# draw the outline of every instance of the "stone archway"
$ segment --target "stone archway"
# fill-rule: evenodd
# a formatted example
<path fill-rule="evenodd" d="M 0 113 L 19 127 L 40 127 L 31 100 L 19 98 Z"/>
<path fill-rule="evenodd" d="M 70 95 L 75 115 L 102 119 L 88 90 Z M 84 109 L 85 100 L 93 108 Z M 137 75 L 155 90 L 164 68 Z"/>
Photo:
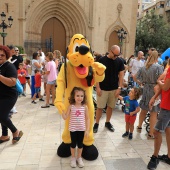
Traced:
<path fill-rule="evenodd" d="M 55 0 L 40 0 L 38 1 L 33 1 L 28 7 L 26 11 L 26 29 L 25 40 L 29 41 L 33 41 L 37 42 L 37 44 L 41 42 L 42 40 L 41 34 L 43 26 L 49 19 L 54 18 L 61 22 L 65 30 L 65 38 L 64 36 L 65 41 L 65 45 L 67 46 L 69 42 L 71 37 L 76 33 L 80 33 L 87 37 L 88 39 L 88 21 L 85 14 L 83 10 L 80 6 L 76 1 Z"/>

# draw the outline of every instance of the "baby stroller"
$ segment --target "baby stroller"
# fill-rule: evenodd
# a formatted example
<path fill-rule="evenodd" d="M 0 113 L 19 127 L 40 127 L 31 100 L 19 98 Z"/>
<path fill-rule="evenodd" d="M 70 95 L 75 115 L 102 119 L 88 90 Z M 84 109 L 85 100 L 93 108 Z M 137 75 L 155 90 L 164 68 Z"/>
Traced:
<path fill-rule="evenodd" d="M 146 126 L 146 130 L 149 134 L 150 129 L 150 125 L 149 120 L 150 122 L 149 118 L 150 120 L 150 113 L 149 111 L 146 115 L 144 122 L 145 122 Z"/>

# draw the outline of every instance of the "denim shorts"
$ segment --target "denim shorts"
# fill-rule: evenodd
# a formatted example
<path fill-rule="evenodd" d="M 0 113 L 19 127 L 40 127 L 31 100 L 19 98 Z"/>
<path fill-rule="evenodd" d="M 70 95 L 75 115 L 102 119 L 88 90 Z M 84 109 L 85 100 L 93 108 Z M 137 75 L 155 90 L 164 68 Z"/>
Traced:
<path fill-rule="evenodd" d="M 155 130 L 159 131 L 160 132 L 164 132 L 166 128 L 170 128 L 170 110 L 161 109 L 159 115 L 158 114 L 158 119 L 156 125 L 155 126 Z"/>
<path fill-rule="evenodd" d="M 35 93 L 39 93 L 41 90 L 41 88 L 39 87 L 35 87 Z"/>
<path fill-rule="evenodd" d="M 56 80 L 52 80 L 54 81 L 47 81 L 47 84 L 54 85 L 52 84 L 56 84 Z"/>

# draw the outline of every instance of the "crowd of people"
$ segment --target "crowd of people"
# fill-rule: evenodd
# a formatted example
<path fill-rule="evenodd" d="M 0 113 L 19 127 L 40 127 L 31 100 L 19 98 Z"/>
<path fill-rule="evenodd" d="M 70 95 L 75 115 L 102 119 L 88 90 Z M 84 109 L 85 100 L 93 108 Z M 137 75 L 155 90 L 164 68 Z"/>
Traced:
<path fill-rule="evenodd" d="M 134 124 L 136 117 L 136 115 L 139 111 L 139 120 L 137 128 L 138 133 L 142 131 L 142 125 L 147 113 L 150 112 L 150 116 L 149 121 L 150 125 L 150 129 L 147 136 L 148 139 L 154 139 L 154 152 L 147 166 L 148 169 L 156 169 L 160 161 L 167 162 L 165 163 L 170 164 L 170 106 L 167 101 L 170 101 L 170 70 L 169 65 L 170 59 L 167 55 L 164 62 L 161 58 L 161 54 L 157 52 L 155 48 L 149 48 L 147 57 L 144 57 L 144 53 L 140 50 L 136 58 L 132 54 L 126 62 L 121 62 L 125 65 L 128 64 L 127 69 L 129 73 L 128 84 L 130 84 L 132 88 L 131 89 L 128 96 L 123 97 L 119 96 L 119 100 L 124 100 L 125 106 L 124 110 L 125 114 L 126 130 L 122 137 L 127 137 L 131 140 L 133 137 Z M 120 93 L 119 89 L 123 88 L 122 83 L 123 81 L 122 70 L 124 70 L 123 64 L 121 67 L 118 63 L 120 56 L 120 50 L 118 46 L 113 46 L 110 50 L 108 55 L 99 58 L 97 62 L 100 62 L 106 66 L 105 77 L 104 81 L 96 85 L 97 96 L 97 101 L 96 122 L 93 128 L 93 132 L 97 134 L 100 119 L 103 108 L 107 105 L 106 114 L 106 121 L 105 125 L 110 131 L 114 132 L 114 128 L 110 121 L 112 110 L 115 106 L 115 97 L 117 100 L 117 92 L 115 95 L 114 89 Z M 158 156 L 162 141 L 162 134 L 164 132 L 166 133 L 167 149 L 167 154 L 163 155 L 159 155 Z M 137 100 L 141 94 L 139 105 Z M 118 68 L 119 66 L 119 70 L 111 70 L 111 68 L 114 69 Z M 109 85 L 111 88 L 106 89 Z M 108 63 L 107 60 L 111 60 Z M 102 102 L 103 105 L 101 105 L 101 100 Z M 106 84 L 103 86 L 104 82 Z"/>
<path fill-rule="evenodd" d="M 138 52 L 136 58 L 133 54 L 126 61 L 120 51 L 120 47 L 114 44 L 106 54 L 102 55 L 96 52 L 93 52 L 94 57 L 96 62 L 102 63 L 106 67 L 104 80 L 100 83 L 96 83 L 97 103 L 96 118 L 93 130 L 94 134 L 98 132 L 99 124 L 103 109 L 106 108 L 106 116 L 105 127 L 112 132 L 116 131 L 113 125 L 110 121 L 118 98 L 124 102 L 125 106 L 125 133 L 122 134 L 122 137 L 128 137 L 129 141 L 133 139 L 134 124 L 136 119 L 137 113 L 139 113 L 139 120 L 137 130 L 140 133 L 142 129 L 142 125 L 147 113 L 150 112 L 150 129 L 146 138 L 154 140 L 154 152 L 148 165 L 148 169 L 156 168 L 160 160 L 170 164 L 170 106 L 167 101 L 170 101 L 170 58 L 165 56 L 165 61 L 161 60 L 161 55 L 157 52 L 155 48 L 149 48 L 147 57 L 144 57 L 144 53 L 141 51 Z M 26 97 L 26 82 L 31 90 L 31 103 L 36 105 L 38 97 L 40 101 L 46 103 L 40 107 L 43 108 L 49 108 L 50 106 L 54 106 L 56 82 L 57 76 L 63 62 L 61 52 L 58 50 L 44 54 L 41 48 L 36 52 L 33 53 L 32 60 L 27 58 L 25 59 L 19 54 L 19 50 L 17 47 L 0 45 L 0 50 L 0 121 L 2 128 L 2 135 L 0 138 L 0 143 L 10 140 L 7 129 L 9 128 L 13 135 L 12 144 L 18 142 L 24 133 L 18 130 L 13 124 L 10 118 L 10 113 L 15 106 L 18 96 L 15 86 L 17 77 L 19 79 L 23 88 L 23 93 L 18 95 Z M 79 87 L 75 87 L 70 95 L 69 101 L 70 105 L 66 113 L 62 114 L 64 120 L 70 117 L 69 131 L 79 131 L 75 123 L 77 118 L 72 112 L 77 114 L 77 108 L 79 108 L 83 114 L 79 121 L 78 127 L 82 129 L 82 133 L 71 133 L 71 152 L 72 156 L 71 163 L 71 167 L 76 167 L 75 150 L 76 145 L 78 145 L 78 163 L 79 167 L 84 167 L 81 156 L 83 146 L 82 142 L 85 135 L 89 136 L 88 132 L 89 126 L 88 109 L 86 105 L 87 101 L 85 91 Z M 158 156 L 162 140 L 162 132 L 166 133 L 168 152 L 166 155 L 159 155 Z M 121 96 L 121 91 L 126 83 L 131 85 L 131 87 L 128 96 Z M 124 77 L 127 70 L 129 75 L 127 82 L 125 82 Z M 41 94 L 41 87 L 43 81 L 44 94 Z M 43 99 L 45 95 L 45 100 Z"/>

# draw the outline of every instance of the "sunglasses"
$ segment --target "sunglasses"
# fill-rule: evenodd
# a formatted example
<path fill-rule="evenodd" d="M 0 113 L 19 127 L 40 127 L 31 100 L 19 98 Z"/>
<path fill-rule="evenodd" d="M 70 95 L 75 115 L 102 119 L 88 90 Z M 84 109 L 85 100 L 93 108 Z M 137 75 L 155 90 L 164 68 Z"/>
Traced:
<path fill-rule="evenodd" d="M 6 56 L 4 54 L 0 54 L 1 58 L 2 57 Z"/>
<path fill-rule="evenodd" d="M 112 54 L 116 57 L 117 57 L 121 54 L 116 55 L 118 54 L 114 54 L 114 53 L 111 49 Z"/>
<path fill-rule="evenodd" d="M 14 51 L 18 51 L 20 50 L 16 50 Z"/>

